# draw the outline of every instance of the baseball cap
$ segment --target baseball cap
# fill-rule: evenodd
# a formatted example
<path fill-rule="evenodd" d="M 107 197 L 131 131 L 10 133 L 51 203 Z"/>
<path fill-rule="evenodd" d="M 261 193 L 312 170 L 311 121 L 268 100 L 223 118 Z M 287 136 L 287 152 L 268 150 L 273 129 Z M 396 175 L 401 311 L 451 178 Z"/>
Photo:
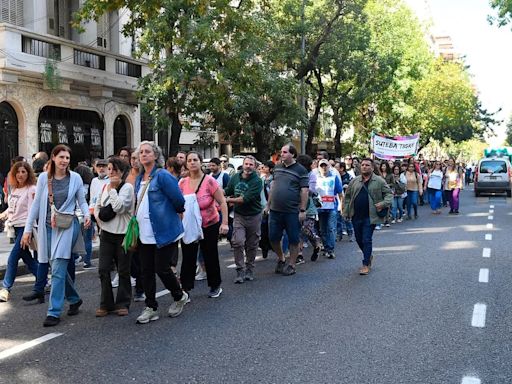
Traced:
<path fill-rule="evenodd" d="M 318 164 L 320 166 L 323 164 L 329 165 L 329 163 L 327 159 L 321 159 Z"/>

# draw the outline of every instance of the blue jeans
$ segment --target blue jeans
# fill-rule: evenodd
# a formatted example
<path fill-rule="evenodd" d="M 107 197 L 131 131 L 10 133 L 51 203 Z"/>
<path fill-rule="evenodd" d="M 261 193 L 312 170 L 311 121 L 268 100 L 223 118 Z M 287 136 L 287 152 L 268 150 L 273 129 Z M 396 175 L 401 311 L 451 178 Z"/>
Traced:
<path fill-rule="evenodd" d="M 428 188 L 428 192 L 431 210 L 437 210 L 441 208 L 442 200 L 442 190 L 432 189 L 433 188 Z"/>
<path fill-rule="evenodd" d="M 414 213 L 416 217 L 417 215 L 418 200 L 419 192 L 417 191 L 411 191 L 407 190 L 407 196 L 406 200 L 407 204 L 407 213 L 410 219 L 411 215 L 412 208 L 414 208 Z"/>
<path fill-rule="evenodd" d="M 392 206 L 391 210 L 392 218 L 395 220 L 402 217 L 403 215 L 403 198 L 399 196 L 394 196 L 392 202 Z"/>
<path fill-rule="evenodd" d="M 94 225 L 92 225 L 87 229 L 83 229 L 84 244 L 86 253 L 83 260 L 84 261 L 84 265 L 90 265 L 91 263 L 92 251 L 92 238 L 94 234 Z"/>
<path fill-rule="evenodd" d="M 334 251 L 336 238 L 337 214 L 339 213 L 335 210 L 319 210 L 318 213 L 320 228 L 320 233 L 324 247 L 324 251 L 330 252 Z"/>
<path fill-rule="evenodd" d="M 32 256 L 30 252 L 27 248 L 23 249 L 21 248 L 20 244 L 24 229 L 24 227 L 15 227 L 15 242 L 8 258 L 7 266 L 3 282 L 3 287 L 10 291 L 13 285 L 17 274 L 18 262 L 20 258 L 24 261 L 29 271 L 35 276 L 37 276 L 38 263 Z"/>
<path fill-rule="evenodd" d="M 55 259 L 51 261 L 52 273 L 52 284 L 49 301 L 49 307 L 46 315 L 59 318 L 63 308 L 65 299 L 71 304 L 77 303 L 80 299 L 80 298 L 74 286 L 74 259 L 70 258 L 71 259 Z M 74 245 L 78 237 L 80 229 L 80 225 L 76 219 L 73 221 L 73 235 L 72 248 Z M 48 226 L 47 227 L 48 254 L 51 255 L 51 242 L 52 228 Z"/>
<path fill-rule="evenodd" d="M 356 241 L 359 247 L 363 253 L 363 265 L 368 266 L 370 262 L 370 258 L 372 254 L 372 238 L 375 227 L 376 226 L 370 223 L 370 218 L 368 218 L 356 220 L 352 219 Z"/>

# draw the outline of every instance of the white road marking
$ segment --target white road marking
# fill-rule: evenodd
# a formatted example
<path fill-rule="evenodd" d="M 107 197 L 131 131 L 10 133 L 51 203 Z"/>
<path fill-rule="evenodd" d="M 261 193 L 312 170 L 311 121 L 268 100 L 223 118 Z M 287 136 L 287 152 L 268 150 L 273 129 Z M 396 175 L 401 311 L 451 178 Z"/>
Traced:
<path fill-rule="evenodd" d="M 170 291 L 166 289 L 161 291 L 160 291 L 156 293 L 155 297 L 157 298 L 161 297 L 170 293 Z"/>
<path fill-rule="evenodd" d="M 489 215 L 488 218 L 488 220 L 493 220 L 493 216 L 491 215 Z"/>
<path fill-rule="evenodd" d="M 490 208 L 493 209 L 495 208 L 494 205 L 490 205 Z"/>
<path fill-rule="evenodd" d="M 493 237 L 492 234 L 486 234 L 485 236 L 485 240 L 492 240 Z"/>
<path fill-rule="evenodd" d="M 265 260 L 262 256 L 258 256 L 255 258 L 255 262 L 259 262 L 260 261 Z M 236 268 L 236 264 L 234 263 L 227 266 L 228 269 L 232 269 Z"/>
<path fill-rule="evenodd" d="M 481 384 L 481 380 L 479 378 L 467 376 L 465 377 L 463 377 L 461 384 Z"/>
<path fill-rule="evenodd" d="M 489 212 L 491 214 L 495 213 L 494 212 L 494 209 L 490 209 Z"/>
<path fill-rule="evenodd" d="M 483 248 L 482 257 L 486 258 L 490 258 L 491 254 L 491 248 Z"/>
<path fill-rule="evenodd" d="M 485 327 L 486 317 L 486 305 L 481 303 L 478 303 L 474 305 L 474 309 L 472 319 L 472 323 L 470 324 L 474 327 L 478 327 L 481 328 Z"/>
<path fill-rule="evenodd" d="M 31 348 L 57 337 L 63 335 L 63 333 L 51 333 L 46 335 L 30 341 L 16 346 L 0 352 L 0 360 L 2 360 Z"/>
<path fill-rule="evenodd" d="M 481 268 L 479 272 L 479 282 L 484 283 L 488 283 L 489 281 L 489 269 L 485 268 Z"/>
<path fill-rule="evenodd" d="M 493 229 L 493 224 L 492 223 L 488 223 L 486 226 L 487 229 Z"/>

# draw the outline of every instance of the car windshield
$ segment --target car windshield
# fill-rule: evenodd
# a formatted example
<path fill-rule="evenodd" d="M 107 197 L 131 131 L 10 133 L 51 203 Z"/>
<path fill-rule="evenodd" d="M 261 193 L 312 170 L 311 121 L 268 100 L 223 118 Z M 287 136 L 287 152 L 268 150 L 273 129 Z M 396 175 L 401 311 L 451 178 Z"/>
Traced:
<path fill-rule="evenodd" d="M 507 173 L 507 170 L 506 161 L 497 160 L 495 161 L 485 161 L 481 162 L 480 167 L 480 172 L 483 173 Z"/>

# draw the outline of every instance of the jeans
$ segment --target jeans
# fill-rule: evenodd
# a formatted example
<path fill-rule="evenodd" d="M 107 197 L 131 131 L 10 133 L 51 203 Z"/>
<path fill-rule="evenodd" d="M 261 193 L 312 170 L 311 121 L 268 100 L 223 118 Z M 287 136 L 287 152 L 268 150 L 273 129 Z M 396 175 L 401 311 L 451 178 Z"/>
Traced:
<path fill-rule="evenodd" d="M 456 189 L 450 190 L 448 192 L 449 202 L 450 206 L 450 210 L 458 212 L 459 208 L 459 199 L 460 189 L 458 188 L 454 188 Z"/>
<path fill-rule="evenodd" d="M 52 283 L 49 301 L 47 316 L 60 317 L 65 299 L 71 304 L 74 304 L 81 300 L 74 286 L 74 260 L 71 258 L 69 259 L 55 259 L 51 261 L 52 275 Z M 76 242 L 80 230 L 80 226 L 76 218 L 73 222 L 73 235 L 72 248 Z M 48 254 L 51 255 L 51 243 L 52 227 L 46 226 L 47 234 Z"/>
<path fill-rule="evenodd" d="M 441 208 L 442 200 L 442 190 L 435 189 L 431 188 L 428 188 L 428 192 L 430 204 L 431 209 L 435 211 Z"/>
<path fill-rule="evenodd" d="M 37 273 L 38 265 L 37 261 L 33 257 L 28 248 L 22 249 L 20 244 L 24 229 L 24 227 L 15 227 L 15 242 L 13 247 L 8 258 L 7 266 L 3 282 L 3 287 L 10 291 L 14 283 L 17 274 L 18 262 L 20 258 L 24 261 L 28 269 L 33 275 L 37 277 Z"/>
<path fill-rule="evenodd" d="M 194 288 L 194 283 L 195 279 L 198 248 L 200 247 L 203 253 L 208 284 L 211 289 L 216 289 L 222 284 L 218 251 L 218 241 L 220 222 L 203 229 L 204 238 L 198 242 L 187 244 L 182 243 L 182 251 L 183 257 L 180 276 L 182 286 L 185 291 L 189 291 Z"/>
<path fill-rule="evenodd" d="M 418 201 L 419 192 L 417 191 L 409 191 L 408 189 L 407 194 L 407 199 L 406 197 L 407 205 L 407 213 L 410 219 L 411 215 L 412 208 L 414 208 L 414 213 L 416 217 L 417 215 Z"/>
<path fill-rule="evenodd" d="M 83 259 L 84 263 L 84 265 L 90 265 L 91 263 L 92 251 L 92 238 L 94 234 L 94 224 L 90 224 L 92 225 L 87 229 L 83 229 L 82 233 L 83 233 L 85 249 L 86 253 Z"/>
<path fill-rule="evenodd" d="M 245 216 L 235 213 L 233 225 L 233 235 L 231 240 L 234 253 L 234 257 L 237 270 L 243 270 L 244 266 L 244 250 L 246 258 L 245 267 L 251 270 L 253 269 L 261 233 L 261 213 L 254 216 Z"/>
<path fill-rule="evenodd" d="M 169 290 L 175 301 L 179 301 L 182 297 L 183 293 L 176 276 L 172 270 L 170 264 L 173 254 L 178 252 L 178 242 L 171 243 L 161 248 L 157 248 L 156 244 L 143 244 L 139 242 L 138 247 L 139 255 L 142 267 L 143 285 L 146 298 L 145 302 L 147 307 L 153 308 L 155 310 L 159 307 L 156 298 L 156 282 L 155 273 L 158 275 L 165 288 Z M 194 273 L 195 271 L 195 263 L 194 265 Z"/>
<path fill-rule="evenodd" d="M 335 247 L 336 235 L 336 227 L 338 211 L 334 210 L 319 210 L 318 213 L 320 228 L 320 233 L 324 247 L 324 250 L 328 252 L 333 252 Z"/>
<path fill-rule="evenodd" d="M 359 247 L 363 253 L 363 265 L 367 266 L 370 264 L 370 260 L 372 253 L 372 238 L 375 227 L 376 226 L 370 223 L 370 217 L 364 219 L 352 220 L 356 241 Z"/>
<path fill-rule="evenodd" d="M 131 253 L 126 254 L 122 246 L 124 234 L 113 234 L 103 230 L 100 236 L 100 244 L 98 269 L 101 285 L 100 308 L 110 311 L 122 308 L 129 308 L 131 301 L 131 284 L 130 277 Z M 119 285 L 116 296 L 115 303 L 113 294 L 110 273 L 113 260 L 118 265 L 119 281 Z"/>
<path fill-rule="evenodd" d="M 403 217 L 403 198 L 399 196 L 394 196 L 392 202 L 391 214 L 393 219 L 395 220 Z"/>

